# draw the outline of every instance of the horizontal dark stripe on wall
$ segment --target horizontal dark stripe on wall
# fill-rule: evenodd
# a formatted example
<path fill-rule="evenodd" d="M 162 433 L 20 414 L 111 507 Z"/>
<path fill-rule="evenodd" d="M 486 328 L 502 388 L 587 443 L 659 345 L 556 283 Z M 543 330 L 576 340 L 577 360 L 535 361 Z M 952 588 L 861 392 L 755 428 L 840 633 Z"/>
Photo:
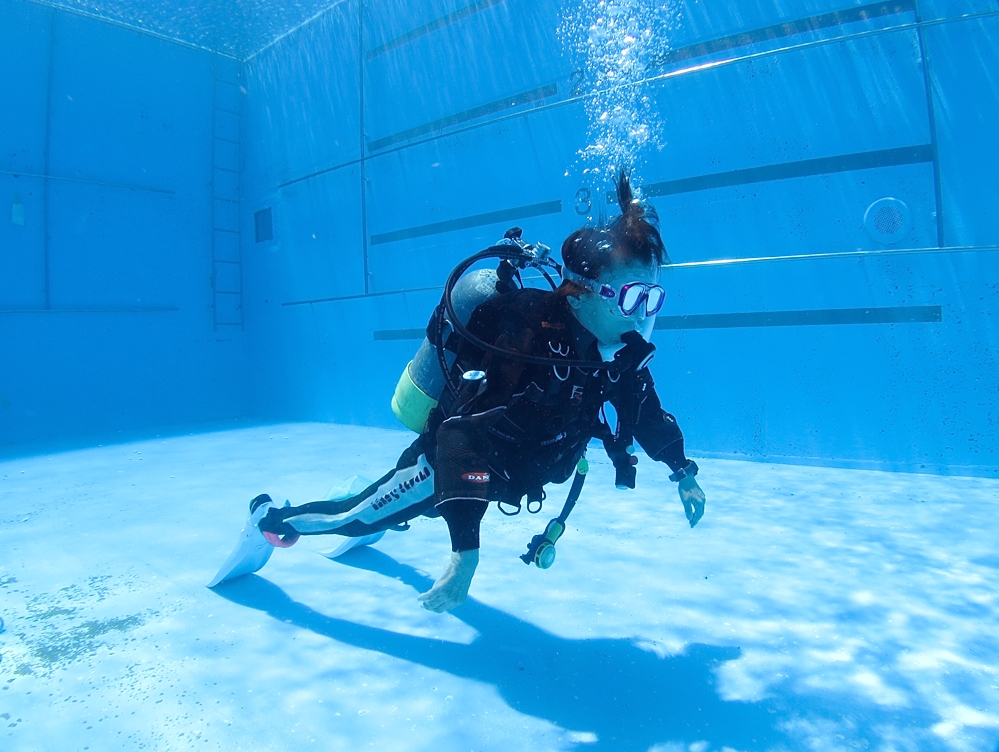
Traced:
<path fill-rule="evenodd" d="M 425 35 L 454 23 L 495 5 L 505 2 L 505 0 L 480 0 L 480 1 L 464 8 L 459 9 L 423 25 L 366 52 L 366 58 L 370 60 L 393 49 L 400 47 Z"/>
<path fill-rule="evenodd" d="M 13 176 L 15 179 L 20 177 L 70 182 L 140 191 L 170 195 L 175 195 L 175 191 L 171 189 L 160 188 L 138 185 L 109 182 L 83 178 L 4 170 L 0 170 L 0 174 Z"/>
<path fill-rule="evenodd" d="M 825 309 L 717 314 L 700 314 L 681 316 L 661 316 L 656 320 L 655 330 L 742 328 L 796 326 L 910 323 L 938 323 L 942 321 L 942 308 L 938 306 L 904 306 L 898 307 L 835 309 Z M 373 340 L 378 341 L 415 340 L 425 337 L 425 328 L 379 330 L 373 331 Z"/>
<path fill-rule="evenodd" d="M 938 306 L 906 306 L 900 307 L 831 309 L 710 314 L 658 317 L 654 329 L 662 330 L 773 327 L 790 326 L 841 325 L 903 323 L 937 323 L 942 321 L 942 308 Z"/>
<path fill-rule="evenodd" d="M 168 307 L 160 308 L 91 308 L 69 309 L 44 308 L 40 309 L 0 309 L 0 314 L 108 314 L 131 313 L 152 313 L 179 312 L 180 308 Z"/>
<path fill-rule="evenodd" d="M 807 261 L 851 258 L 858 259 L 912 255 L 933 254 L 982 253 L 999 253 L 999 246 L 994 245 L 978 246 L 928 247 L 833 252 L 725 259 L 677 263 L 669 265 L 672 269 L 679 269 L 766 263 Z M 419 288 L 406 288 L 394 290 L 284 302 L 281 306 L 295 306 L 355 300 L 395 295 L 403 295 L 442 290 L 443 284 Z M 535 278 L 525 274 L 525 280 L 541 279 L 540 275 Z"/>
<path fill-rule="evenodd" d="M 290 179 L 284 182 L 278 184 L 278 188 L 284 188 L 296 183 L 300 182 L 344 168 L 352 166 L 361 162 L 362 160 L 358 158 L 320 169 L 298 177 Z"/>
<path fill-rule="evenodd" d="M 376 341 L 416 340 L 421 339 L 426 335 L 426 328 L 415 328 L 413 329 L 377 330 L 373 332 L 373 339 Z"/>
<path fill-rule="evenodd" d="M 442 118 L 388 136 L 368 141 L 368 148 L 374 151 L 473 120 L 551 97 L 557 95 L 558 85 L 554 83 L 492 102 Z"/>
<path fill-rule="evenodd" d="M 443 284 L 430 287 L 414 288 L 377 292 L 361 293 L 350 295 L 345 295 L 295 301 L 284 302 L 281 306 L 294 306 L 346 301 L 380 297 L 391 295 L 402 295 L 443 289 Z"/>
<path fill-rule="evenodd" d="M 742 169 L 647 184 L 641 187 L 643 196 L 649 198 L 727 187 L 867 169 L 881 168 L 922 163 L 933 163 L 933 146 L 923 145 L 857 153 Z M 616 198 L 610 191 L 607 195 L 607 203 L 616 203 Z"/>
<path fill-rule="evenodd" d="M 376 245 L 434 235 L 507 221 L 558 213 L 562 212 L 562 202 L 558 200 L 491 212 L 379 234 L 370 236 L 370 245 Z"/>
<path fill-rule="evenodd" d="M 680 48 L 669 52 L 649 62 L 645 70 L 650 71 L 667 65 L 729 50 L 795 35 L 856 22 L 905 13 L 914 11 L 914 3 L 909 0 L 898 2 L 874 3 L 765 27 Z"/>

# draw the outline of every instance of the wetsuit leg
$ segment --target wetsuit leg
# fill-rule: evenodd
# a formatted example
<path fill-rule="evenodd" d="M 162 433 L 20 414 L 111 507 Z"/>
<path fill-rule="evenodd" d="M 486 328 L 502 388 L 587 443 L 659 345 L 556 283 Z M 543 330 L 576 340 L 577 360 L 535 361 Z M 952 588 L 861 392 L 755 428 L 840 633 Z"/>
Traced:
<path fill-rule="evenodd" d="M 359 494 L 348 499 L 310 502 L 299 506 L 271 509 L 260 523 L 260 530 L 277 534 L 297 533 L 303 535 L 336 534 L 354 537 L 375 533 L 414 518 L 433 508 L 436 500 L 434 493 L 434 472 L 424 453 L 422 436 L 402 454 L 395 468 Z"/>

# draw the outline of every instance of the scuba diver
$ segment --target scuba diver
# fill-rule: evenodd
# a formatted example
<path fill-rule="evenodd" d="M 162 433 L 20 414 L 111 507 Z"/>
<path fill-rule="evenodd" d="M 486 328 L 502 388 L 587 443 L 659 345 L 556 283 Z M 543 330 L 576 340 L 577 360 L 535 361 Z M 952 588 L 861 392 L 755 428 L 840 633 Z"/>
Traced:
<path fill-rule="evenodd" d="M 656 348 L 648 341 L 666 293 L 658 281 L 661 266 L 668 261 L 654 209 L 636 198 L 624 169 L 615 182 L 621 214 L 612 221 L 575 231 L 562 243 L 562 266 L 551 260 L 546 246 L 524 244 L 516 227 L 500 243 L 466 260 L 452 273 L 418 353 L 404 371 L 391 404 L 396 415 L 419 435 L 390 472 L 372 484 L 299 506 L 278 506 L 264 493 L 254 499 L 238 546 L 209 586 L 261 568 L 275 548 L 293 545 L 301 535 L 336 534 L 349 537 L 332 556 L 375 541 L 389 529 L 405 529 L 415 516 L 444 517 L 453 547 L 445 573 L 419 598 L 425 608 L 439 613 L 464 603 L 479 560 L 480 523 L 491 501 L 505 514 L 518 514 L 525 499 L 528 512 L 540 511 L 547 483 L 563 483 L 576 473 L 563 512 L 533 539 L 522 559 L 543 568 L 551 566 L 565 520 L 579 496 L 587 469 L 585 454 L 591 438 L 600 438 L 615 468 L 617 488 L 635 488 L 636 473 L 635 440 L 650 458 L 670 466 L 690 528 L 704 515 L 705 495 L 696 482 L 697 464 L 685 457 L 683 436 L 674 416 L 662 409 L 648 366 Z M 521 270 L 539 270 L 553 289 L 524 286 Z M 464 273 L 477 262 L 501 258 L 498 269 Z M 556 286 L 548 270 L 559 272 L 562 282 Z"/>

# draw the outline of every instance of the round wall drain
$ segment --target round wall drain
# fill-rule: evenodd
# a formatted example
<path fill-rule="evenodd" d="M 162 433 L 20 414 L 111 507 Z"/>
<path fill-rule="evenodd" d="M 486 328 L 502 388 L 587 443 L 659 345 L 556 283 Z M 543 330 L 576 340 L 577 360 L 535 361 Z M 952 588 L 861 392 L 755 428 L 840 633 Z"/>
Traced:
<path fill-rule="evenodd" d="M 864 227 L 871 238 L 877 242 L 884 244 L 894 244 L 903 238 L 911 229 L 911 213 L 908 207 L 902 200 L 886 197 L 873 202 L 866 211 L 864 217 Z"/>

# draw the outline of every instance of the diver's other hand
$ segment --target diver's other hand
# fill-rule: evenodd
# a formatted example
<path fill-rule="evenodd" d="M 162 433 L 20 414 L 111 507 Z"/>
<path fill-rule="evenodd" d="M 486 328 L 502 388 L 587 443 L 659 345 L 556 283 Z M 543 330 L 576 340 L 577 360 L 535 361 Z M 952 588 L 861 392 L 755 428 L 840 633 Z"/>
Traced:
<path fill-rule="evenodd" d="M 686 517 L 692 529 L 703 517 L 706 501 L 706 497 L 693 476 L 687 476 L 679 481 L 678 488 L 679 495 L 684 508 Z"/>
<path fill-rule="evenodd" d="M 472 579 L 478 564 L 479 549 L 458 552 L 452 552 L 450 561 L 445 571 L 428 592 L 421 594 L 418 598 L 426 609 L 439 613 L 455 608 L 465 602 Z"/>

